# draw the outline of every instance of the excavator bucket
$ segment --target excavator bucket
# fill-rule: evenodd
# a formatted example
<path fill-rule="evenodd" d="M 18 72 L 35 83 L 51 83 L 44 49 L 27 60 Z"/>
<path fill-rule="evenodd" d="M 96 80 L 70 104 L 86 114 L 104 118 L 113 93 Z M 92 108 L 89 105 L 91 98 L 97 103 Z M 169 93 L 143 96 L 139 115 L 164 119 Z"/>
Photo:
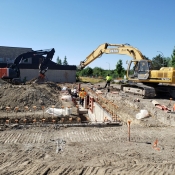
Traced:
<path fill-rule="evenodd" d="M 46 82 L 45 75 L 44 74 L 40 74 L 36 80 L 35 84 L 36 83 L 42 83 Z"/>

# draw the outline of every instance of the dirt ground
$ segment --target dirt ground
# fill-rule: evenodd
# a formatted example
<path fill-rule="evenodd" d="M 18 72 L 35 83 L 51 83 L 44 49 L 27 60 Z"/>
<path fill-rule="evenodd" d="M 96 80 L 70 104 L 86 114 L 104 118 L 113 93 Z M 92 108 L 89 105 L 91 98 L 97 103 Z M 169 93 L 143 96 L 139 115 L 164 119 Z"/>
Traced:
<path fill-rule="evenodd" d="M 53 123 L 38 125 L 32 124 L 19 127 L 6 127 L 5 130 L 0 131 L 0 174 L 5 175 L 31 175 L 35 174 L 42 175 L 55 175 L 59 174 L 66 175 L 70 174 L 81 175 L 97 175 L 136 174 L 140 175 L 143 174 L 147 175 L 154 174 L 174 174 L 175 170 L 175 128 L 164 123 L 161 123 L 156 117 L 151 119 L 157 121 L 160 125 L 144 125 L 131 123 L 131 131 L 130 143 L 128 139 L 128 127 L 126 122 L 122 122 L 122 124 L 108 127 L 86 125 L 82 127 L 60 125 L 58 127 Z M 63 102 L 60 98 L 62 93 L 61 90 L 63 86 L 68 86 L 71 88 L 76 85 L 70 84 L 62 84 L 58 85 L 50 82 L 46 84 L 18 85 L 15 86 L 1 83 L 0 96 L 1 126 L 4 119 L 11 118 L 28 118 L 26 117 L 36 118 L 36 115 L 42 119 L 43 115 L 42 106 L 49 107 L 53 105 L 58 108 L 64 105 L 71 106 L 76 109 L 71 102 Z M 150 100 L 144 100 L 140 106 L 145 104 L 148 108 L 150 104 Z M 12 110 L 17 106 L 21 109 L 17 114 Z M 169 103 L 169 98 L 160 102 L 167 104 Z M 6 110 L 8 105 L 11 109 L 7 114 Z M 29 111 L 25 112 L 25 106 L 29 106 Z M 37 110 L 33 112 L 33 106 L 37 106 Z M 132 102 L 134 101 L 129 96 L 128 98 Z M 74 116 L 78 115 L 74 112 Z"/>

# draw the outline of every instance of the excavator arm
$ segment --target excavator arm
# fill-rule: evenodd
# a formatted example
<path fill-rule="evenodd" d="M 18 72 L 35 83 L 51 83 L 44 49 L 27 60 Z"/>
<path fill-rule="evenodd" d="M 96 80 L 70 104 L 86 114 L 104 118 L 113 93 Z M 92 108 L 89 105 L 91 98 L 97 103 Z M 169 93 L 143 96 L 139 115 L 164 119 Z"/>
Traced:
<path fill-rule="evenodd" d="M 39 79 L 43 80 L 45 76 L 45 72 L 46 72 L 48 68 L 47 66 L 50 60 L 52 60 L 53 56 L 55 52 L 55 50 L 53 47 L 52 49 L 40 50 L 33 51 L 33 50 L 29 52 L 23 53 L 16 57 L 13 64 L 8 68 L 0 68 L 0 78 L 6 80 L 15 84 L 19 84 L 21 82 L 20 77 L 20 72 L 19 65 L 23 59 L 24 60 L 25 60 L 32 57 L 35 58 L 40 59 L 39 70 L 40 75 L 39 75 L 38 79 Z"/>
<path fill-rule="evenodd" d="M 13 65 L 19 65 L 22 60 L 25 60 L 31 57 L 38 55 L 47 55 L 47 56 L 46 58 L 51 60 L 52 59 L 55 52 L 54 48 L 50 49 L 40 50 L 32 51 L 20 54 L 19 56 L 15 58 Z"/>
<path fill-rule="evenodd" d="M 87 56 L 85 60 L 80 62 L 80 66 L 79 64 L 78 69 L 82 69 L 84 68 L 91 63 L 91 62 L 100 57 L 105 53 L 106 54 L 119 54 L 131 56 L 133 59 L 138 60 L 143 60 L 144 58 L 144 56 L 142 54 L 138 49 L 131 46 L 127 44 L 113 44 L 105 43 L 101 45 L 88 56 Z"/>
<path fill-rule="evenodd" d="M 41 50 L 40 53 L 38 52 L 37 51 L 37 55 L 45 55 L 46 53 L 46 57 L 43 57 L 43 58 L 40 63 L 39 68 L 40 77 L 43 78 L 45 77 L 45 73 L 48 69 L 48 64 L 51 59 L 52 61 L 53 56 L 55 52 L 55 49 L 53 48 L 51 49 L 45 50 Z"/>
<path fill-rule="evenodd" d="M 43 77 L 44 75 L 44 74 L 47 70 L 48 69 L 47 64 L 48 64 L 51 59 L 52 61 L 53 56 L 55 52 L 55 49 L 53 48 L 51 49 L 39 50 L 27 52 L 19 55 L 19 56 L 15 58 L 14 62 L 9 68 L 14 70 L 17 74 L 17 77 L 20 77 L 20 72 L 19 67 L 18 67 L 21 61 L 38 55 L 41 55 L 42 57 L 42 59 L 39 66 L 39 69 L 40 75 L 41 73 Z M 46 55 L 46 57 L 42 56 L 44 55 Z"/>

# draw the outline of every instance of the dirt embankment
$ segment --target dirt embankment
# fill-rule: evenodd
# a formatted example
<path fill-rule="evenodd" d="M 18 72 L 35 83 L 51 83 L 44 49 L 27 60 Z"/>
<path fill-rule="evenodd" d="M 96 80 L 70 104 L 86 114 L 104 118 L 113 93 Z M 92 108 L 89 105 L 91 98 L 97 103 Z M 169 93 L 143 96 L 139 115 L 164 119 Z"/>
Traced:
<path fill-rule="evenodd" d="M 61 87 L 54 83 L 49 83 L 45 84 L 39 84 L 21 85 L 17 85 L 5 84 L 1 85 L 0 92 L 0 110 L 1 110 L 5 111 L 7 106 L 11 108 L 12 111 L 15 107 L 19 107 L 19 111 L 24 111 L 24 107 L 27 106 L 28 106 L 31 110 L 33 106 L 35 106 L 39 109 L 41 109 L 41 106 L 45 106 L 47 107 L 51 105 L 55 105 L 56 107 L 60 107 L 61 105 L 60 100 L 59 102 L 60 91 Z"/>
<path fill-rule="evenodd" d="M 11 119 L 11 122 L 15 123 L 15 119 L 22 120 L 27 118 L 27 122 L 31 122 L 35 118 L 39 123 L 42 117 L 44 116 L 49 123 L 53 120 L 53 116 L 50 115 L 44 112 L 49 108 L 53 108 L 52 107 L 56 108 L 61 109 L 68 107 L 71 107 L 72 111 L 73 119 L 77 117 L 77 109 L 72 101 L 66 101 L 62 99 L 63 94 L 64 95 L 69 95 L 70 93 L 70 89 L 74 86 L 72 85 L 76 86 L 76 84 L 69 84 L 63 83 L 65 84 L 59 84 L 52 82 L 47 82 L 40 84 L 35 83 L 23 85 L 13 85 L 5 82 L 1 80 L 0 83 L 1 88 L 0 89 L 0 111 L 1 115 L 0 120 L 1 125 L 7 118 Z M 56 122 L 61 119 L 60 118 L 54 117 L 55 122 Z M 67 87 L 67 90 L 65 91 L 62 90 L 63 87 Z M 66 117 L 65 120 L 69 120 Z M 15 109 L 17 108 L 18 110 Z"/>

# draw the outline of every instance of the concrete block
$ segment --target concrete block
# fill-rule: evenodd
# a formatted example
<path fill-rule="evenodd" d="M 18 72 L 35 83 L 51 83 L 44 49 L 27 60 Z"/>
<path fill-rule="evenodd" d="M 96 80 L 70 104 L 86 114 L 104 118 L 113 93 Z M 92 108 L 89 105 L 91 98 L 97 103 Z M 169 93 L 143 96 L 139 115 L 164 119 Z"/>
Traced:
<path fill-rule="evenodd" d="M 64 83 L 72 83 L 76 82 L 76 70 L 48 70 L 46 73 L 46 80 L 48 81 Z M 31 80 L 32 79 L 37 78 L 39 75 L 39 70 L 33 69 L 22 69 L 20 70 L 21 74 L 21 79 L 23 80 L 26 76 L 27 81 Z"/>

